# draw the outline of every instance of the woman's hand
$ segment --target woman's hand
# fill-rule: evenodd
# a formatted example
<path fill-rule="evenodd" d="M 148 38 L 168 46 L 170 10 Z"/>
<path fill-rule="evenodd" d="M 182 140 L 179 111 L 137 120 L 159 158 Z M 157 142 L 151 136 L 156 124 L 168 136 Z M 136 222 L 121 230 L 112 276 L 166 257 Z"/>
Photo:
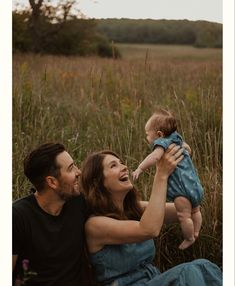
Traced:
<path fill-rule="evenodd" d="M 183 148 L 187 150 L 185 151 L 188 151 L 189 155 L 191 155 L 192 151 L 189 145 L 185 142 L 183 142 L 182 145 Z"/>
<path fill-rule="evenodd" d="M 160 175 L 168 177 L 174 170 L 179 162 L 183 159 L 183 154 L 182 156 L 183 150 L 183 148 L 174 144 L 171 144 L 165 152 L 161 159 L 158 163 L 157 166 L 157 173 Z"/>

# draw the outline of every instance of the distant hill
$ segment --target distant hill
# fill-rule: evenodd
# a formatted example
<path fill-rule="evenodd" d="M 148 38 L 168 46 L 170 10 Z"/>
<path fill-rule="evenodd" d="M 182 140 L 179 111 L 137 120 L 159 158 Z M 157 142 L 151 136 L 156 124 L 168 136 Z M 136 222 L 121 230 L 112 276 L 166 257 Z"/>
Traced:
<path fill-rule="evenodd" d="M 97 27 L 98 31 L 112 41 L 122 43 L 141 43 L 164 44 L 179 44 L 192 45 L 196 47 L 201 47 L 222 48 L 222 24 L 204 21 L 174 20 L 163 20 L 141 19 L 135 20 L 122 18 L 124 19 L 96 19 Z"/>

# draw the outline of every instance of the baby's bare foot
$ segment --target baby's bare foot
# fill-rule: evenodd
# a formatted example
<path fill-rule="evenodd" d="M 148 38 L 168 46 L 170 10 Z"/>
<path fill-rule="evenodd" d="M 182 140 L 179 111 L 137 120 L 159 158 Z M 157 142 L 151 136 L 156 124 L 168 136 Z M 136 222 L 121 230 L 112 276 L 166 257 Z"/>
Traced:
<path fill-rule="evenodd" d="M 199 236 L 199 232 L 194 232 L 194 236 L 196 240 Z"/>
<path fill-rule="evenodd" d="M 187 248 L 192 245 L 195 241 L 195 240 L 193 237 L 192 239 L 186 240 L 185 240 L 180 244 L 179 249 L 183 250 Z"/>

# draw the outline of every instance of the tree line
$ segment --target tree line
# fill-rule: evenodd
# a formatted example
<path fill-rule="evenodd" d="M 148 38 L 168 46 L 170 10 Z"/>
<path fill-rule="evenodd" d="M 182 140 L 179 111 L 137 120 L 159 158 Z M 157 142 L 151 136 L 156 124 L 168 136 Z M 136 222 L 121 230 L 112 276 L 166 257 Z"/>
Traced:
<path fill-rule="evenodd" d="M 53 6 L 50 0 L 45 1 L 41 0 L 29 0 L 30 7 L 23 10 L 14 10 L 12 18 L 13 22 L 13 52 L 29 52 L 45 54 L 72 55 L 78 55 L 82 56 L 91 55 L 98 55 L 104 57 L 116 57 L 121 56 L 115 46 L 111 44 L 107 37 L 102 33 L 97 30 L 97 23 L 92 19 L 88 20 L 79 10 L 75 11 L 76 0 L 62 0 Z"/>
<path fill-rule="evenodd" d="M 108 19 L 87 19 L 80 11 L 74 12 L 74 0 L 69 0 L 59 1 L 57 6 L 53 6 L 49 0 L 45 1 L 41 0 L 29 0 L 30 7 L 26 9 L 13 11 L 13 51 L 41 53 L 48 54 L 78 55 L 82 56 L 91 55 L 96 55 L 106 57 L 121 57 L 120 53 L 113 43 L 140 43 L 163 44 L 183 44 L 192 45 L 198 47 L 205 47 L 222 48 L 222 24 L 214 23 L 204 21 L 172 20 L 154 20 Z"/>
<path fill-rule="evenodd" d="M 204 21 L 174 20 L 164 20 L 140 19 L 136 20 L 128 19 L 102 19 L 96 21 L 98 25 L 98 31 L 106 35 L 111 40 L 122 43 L 140 43 L 163 44 L 183 44 L 192 45 L 196 47 L 201 47 L 222 48 L 222 24 Z"/>

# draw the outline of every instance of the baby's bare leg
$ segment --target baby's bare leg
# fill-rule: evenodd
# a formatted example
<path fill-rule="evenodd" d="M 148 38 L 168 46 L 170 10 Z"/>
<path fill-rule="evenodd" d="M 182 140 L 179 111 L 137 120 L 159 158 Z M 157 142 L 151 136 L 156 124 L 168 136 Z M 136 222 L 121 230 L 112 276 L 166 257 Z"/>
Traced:
<path fill-rule="evenodd" d="M 195 240 L 194 235 L 194 223 L 193 223 L 191 215 L 192 211 L 192 207 L 190 202 L 187 198 L 183 197 L 177 197 L 174 201 L 178 217 L 180 223 L 184 238 L 184 241 L 180 244 L 179 249 L 183 249 L 182 250 L 187 248 L 194 243 Z"/>
<path fill-rule="evenodd" d="M 200 206 L 193 208 L 192 211 L 192 218 L 194 225 L 194 235 L 196 239 L 199 235 L 200 229 L 201 229 L 202 221 L 202 216 L 200 210 Z"/>

